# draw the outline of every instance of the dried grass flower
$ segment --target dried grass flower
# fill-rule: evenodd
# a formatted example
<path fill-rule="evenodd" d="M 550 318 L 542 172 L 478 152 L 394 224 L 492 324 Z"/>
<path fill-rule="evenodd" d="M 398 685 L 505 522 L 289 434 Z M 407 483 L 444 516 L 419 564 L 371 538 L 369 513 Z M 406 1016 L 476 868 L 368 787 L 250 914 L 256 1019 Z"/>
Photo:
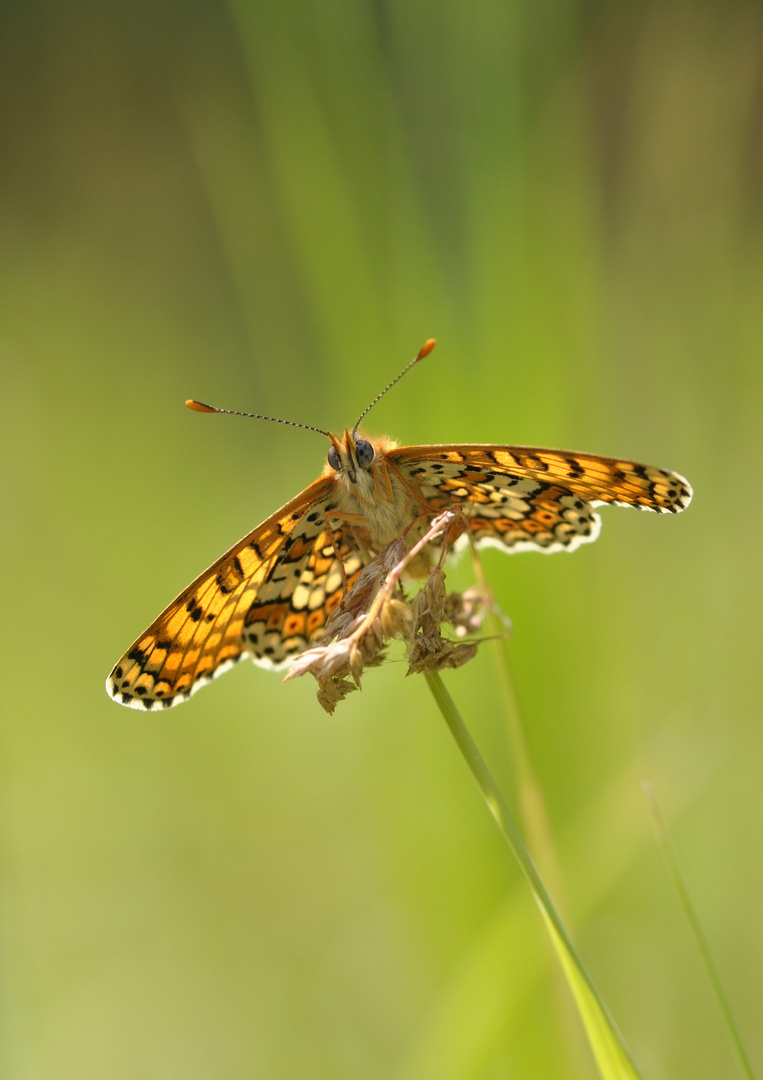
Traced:
<path fill-rule="evenodd" d="M 492 599 L 483 590 L 472 588 L 462 592 L 447 593 L 443 561 L 449 549 L 448 537 L 459 516 L 457 511 L 449 510 L 435 518 L 423 536 L 408 551 L 405 533 L 388 544 L 361 572 L 328 622 L 325 636 L 319 644 L 305 651 L 292 662 L 284 682 L 309 673 L 318 681 L 318 701 L 329 714 L 351 692 L 360 688 L 362 671 L 367 667 L 378 666 L 387 658 L 386 647 L 392 640 L 402 640 L 406 649 L 409 673 L 432 673 L 447 667 L 459 667 L 475 656 L 479 641 L 452 640 L 442 634 L 443 623 L 450 624 L 459 640 L 478 632 L 489 610 L 494 610 Z M 401 581 L 411 564 L 419 564 L 428 547 L 437 547 L 438 554 L 421 589 L 409 599 Z"/>

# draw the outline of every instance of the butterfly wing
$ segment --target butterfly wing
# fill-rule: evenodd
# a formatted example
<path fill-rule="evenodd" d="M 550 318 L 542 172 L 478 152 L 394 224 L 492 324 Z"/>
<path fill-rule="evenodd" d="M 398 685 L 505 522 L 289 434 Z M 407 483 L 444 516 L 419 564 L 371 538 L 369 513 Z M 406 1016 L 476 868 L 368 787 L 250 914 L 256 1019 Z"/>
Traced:
<path fill-rule="evenodd" d="M 321 636 L 328 616 L 341 600 L 345 581 L 351 586 L 364 563 L 361 547 L 368 548 L 367 532 L 356 523 L 342 530 L 342 517 L 332 518 L 333 538 L 325 522 L 335 508 L 335 478 L 327 476 L 319 479 L 233 547 L 178 596 L 118 662 L 107 681 L 107 692 L 119 703 L 139 709 L 162 709 L 187 699 L 194 691 L 246 655 L 264 666 L 279 666 Z M 386 464 L 434 511 L 458 506 L 469 520 L 470 532 L 479 544 L 492 544 L 508 550 L 570 550 L 597 537 L 600 522 L 592 507 L 606 502 L 663 512 L 678 512 L 687 506 L 693 493 L 685 480 L 673 472 L 618 459 L 544 449 L 493 445 L 437 445 L 394 449 L 383 454 Z"/>
<path fill-rule="evenodd" d="M 186 700 L 200 687 L 246 656 L 266 666 L 279 666 L 320 636 L 328 614 L 341 600 L 344 579 L 334 546 L 338 549 L 348 583 L 352 583 L 363 562 L 352 536 L 334 529 L 334 545 L 326 527 L 326 515 L 332 508 L 333 480 L 326 476 L 318 480 L 235 545 L 181 593 L 135 642 L 111 672 L 106 685 L 109 695 L 119 703 L 139 709 L 162 709 Z"/>
<path fill-rule="evenodd" d="M 674 472 L 619 459 L 549 449 L 492 445 L 435 445 L 398 448 L 387 453 L 387 461 L 414 491 L 418 491 L 435 510 L 459 505 L 469 520 L 470 532 L 480 545 L 492 545 L 511 550 L 571 551 L 582 543 L 596 539 L 601 521 L 592 508 L 605 502 L 660 512 L 678 513 L 689 504 L 692 494 L 689 484 Z"/>

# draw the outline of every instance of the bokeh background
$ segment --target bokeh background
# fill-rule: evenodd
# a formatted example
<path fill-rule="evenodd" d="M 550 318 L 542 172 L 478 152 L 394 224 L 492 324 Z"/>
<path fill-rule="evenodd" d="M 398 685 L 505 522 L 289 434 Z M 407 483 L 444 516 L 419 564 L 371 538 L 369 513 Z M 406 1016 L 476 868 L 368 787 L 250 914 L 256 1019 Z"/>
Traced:
<path fill-rule="evenodd" d="M 527 891 L 420 678 L 406 678 L 400 661 L 372 673 L 330 719 L 318 709 L 313 688 L 243 664 L 178 710 L 146 716 L 116 707 L 102 689 L 109 667 L 163 606 L 208 563 L 320 472 L 327 446 L 313 433 L 186 411 L 186 396 L 336 429 L 353 419 L 430 335 L 441 344 L 370 416 L 368 427 L 406 442 L 487 441 L 549 445 L 631 457 L 679 470 L 695 485 L 695 504 L 678 519 L 606 509 L 601 540 L 571 556 L 485 555 L 491 586 L 515 624 L 509 652 L 535 769 L 545 792 L 561 873 L 560 899 L 583 957 L 646 1077 L 719 1077 L 734 1069 L 721 1023 L 650 831 L 640 784 L 651 779 L 672 829 L 693 896 L 754 1063 L 763 1071 L 763 823 L 760 626 L 763 279 L 763 17 L 753 0 L 539 0 L 321 0 L 100 1 L 6 0 L 0 11 L 0 365 L 2 544 L 0 1074 L 13 1080 L 300 1078 L 434 1080 L 595 1075 Z M 487 651 L 446 681 L 512 802 L 513 771 L 497 681 Z"/>

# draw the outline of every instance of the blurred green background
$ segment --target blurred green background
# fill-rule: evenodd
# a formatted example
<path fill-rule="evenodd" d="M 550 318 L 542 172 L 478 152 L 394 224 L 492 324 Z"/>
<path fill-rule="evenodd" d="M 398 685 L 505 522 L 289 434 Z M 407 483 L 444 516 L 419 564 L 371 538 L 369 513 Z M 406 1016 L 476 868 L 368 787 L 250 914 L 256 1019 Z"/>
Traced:
<path fill-rule="evenodd" d="M 509 650 L 533 760 L 549 804 L 570 928 L 639 1065 L 650 1079 L 727 1077 L 734 1070 L 719 1017 L 650 832 L 640 782 L 653 780 L 752 1060 L 763 1070 L 763 819 L 760 632 L 763 283 L 763 16 L 755 2 L 322 0 L 6 2 L 0 10 L 0 375 L 3 586 L 0 783 L 2 892 L 0 1074 L 13 1080 L 172 1078 L 588 1078 L 594 1074 L 529 895 L 420 678 L 405 679 L 401 662 L 373 672 L 331 719 L 316 704 L 313 684 L 241 665 L 179 709 L 147 716 L 116 707 L 102 689 L 108 670 L 132 640 L 198 571 L 320 473 L 327 447 L 314 433 L 187 412 L 185 397 L 341 429 L 433 334 L 441 344 L 370 416 L 368 428 L 408 443 L 488 441 L 555 446 L 625 456 L 679 470 L 695 485 L 695 504 L 678 519 L 604 509 L 601 541 L 570 556 L 485 555 L 490 582 L 515 627 Z M 496 680 L 487 651 L 446 681 L 507 793 L 513 776 Z"/>

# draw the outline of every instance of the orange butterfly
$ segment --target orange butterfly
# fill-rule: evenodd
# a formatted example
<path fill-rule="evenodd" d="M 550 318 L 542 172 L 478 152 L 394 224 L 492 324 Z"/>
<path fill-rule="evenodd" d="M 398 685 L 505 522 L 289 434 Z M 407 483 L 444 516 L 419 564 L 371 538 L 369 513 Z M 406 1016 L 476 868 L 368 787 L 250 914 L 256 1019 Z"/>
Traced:
<path fill-rule="evenodd" d="M 370 439 L 358 434 L 358 426 L 369 410 L 412 366 L 428 354 L 436 343 L 431 338 L 399 376 L 364 411 L 353 429 L 340 437 L 313 427 L 332 443 L 323 475 L 235 545 L 185 589 L 132 645 L 107 678 L 107 691 L 117 703 L 140 709 L 162 709 L 188 699 L 197 689 L 244 657 L 271 668 L 285 663 L 322 637 L 327 619 L 371 557 L 410 526 L 411 544 L 434 516 L 449 508 L 459 508 L 475 543 L 512 550 L 569 551 L 597 537 L 601 521 L 592 508 L 602 502 L 673 514 L 687 508 L 692 496 L 690 485 L 677 473 L 618 459 L 556 450 L 496 445 L 441 445 L 398 447 L 388 438 Z M 202 412 L 232 412 L 189 401 L 188 406 Z"/>

